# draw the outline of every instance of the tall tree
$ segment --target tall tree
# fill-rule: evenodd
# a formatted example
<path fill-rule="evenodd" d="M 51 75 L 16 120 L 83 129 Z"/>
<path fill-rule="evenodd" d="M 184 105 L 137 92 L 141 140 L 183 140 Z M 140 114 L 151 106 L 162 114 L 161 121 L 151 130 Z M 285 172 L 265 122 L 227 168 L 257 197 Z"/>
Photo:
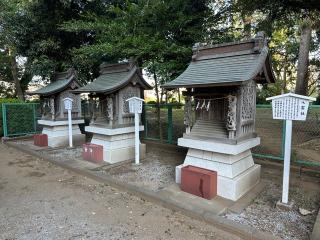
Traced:
<path fill-rule="evenodd" d="M 93 13 L 84 15 L 84 19 L 77 21 L 72 21 L 65 23 L 63 28 L 67 31 L 79 33 L 87 33 L 94 37 L 94 41 L 90 44 L 85 45 L 73 50 L 74 57 L 89 58 L 94 57 L 111 61 L 115 61 L 132 58 L 136 60 L 140 66 L 146 68 L 152 77 L 156 77 L 157 85 L 174 78 L 184 69 L 189 61 L 191 54 L 191 48 L 194 43 L 204 39 L 206 28 L 206 19 L 210 13 L 207 1 L 183 0 L 174 1 L 170 0 L 161 1 L 159 0 L 152 1 L 144 0 L 138 1 L 128 1 L 120 3 L 113 3 L 106 7 L 106 14 L 100 15 Z"/>
<path fill-rule="evenodd" d="M 73 50 L 74 57 L 85 59 L 93 58 L 109 61 L 119 61 L 129 59 L 134 59 L 141 68 L 142 66 L 154 80 L 154 85 L 157 101 L 157 113 L 160 135 L 162 131 L 160 113 L 160 103 L 165 92 L 159 88 L 161 84 L 174 78 L 184 70 L 191 57 L 191 48 L 194 43 L 205 39 L 207 28 L 206 21 L 210 14 L 209 1 L 205 0 L 198 1 L 194 0 L 156 0 L 152 1 L 146 0 L 114 2 L 105 8 L 105 14 L 99 14 L 92 12 L 83 16 L 84 18 L 78 21 L 70 21 L 64 24 L 63 29 L 70 32 L 91 34 L 89 35 L 95 37 L 92 43 Z"/>
<path fill-rule="evenodd" d="M 25 14 L 21 15 L 18 20 L 24 23 L 26 31 L 21 32 L 18 38 L 19 40 L 17 47 L 17 51 L 22 55 L 28 57 L 28 70 L 34 75 L 42 76 L 44 78 L 48 78 L 52 77 L 55 71 L 63 71 L 70 67 L 74 67 L 79 69 L 79 75 L 81 81 L 91 77 L 92 70 L 85 64 L 80 66 L 74 63 L 70 49 L 77 48 L 85 44 L 90 44 L 91 36 L 84 34 L 76 34 L 72 32 L 68 32 L 60 28 L 61 24 L 66 21 L 75 21 L 79 19 L 81 13 L 92 10 L 98 13 L 107 1 L 101 0 L 39 0 L 37 1 L 30 1 L 26 10 Z"/>
<path fill-rule="evenodd" d="M 23 69 L 19 67 L 17 60 L 19 56 L 17 52 L 17 48 L 18 42 L 17 36 L 23 29 L 22 25 L 17 20 L 17 15 L 23 14 L 26 6 L 26 2 L 22 0 L 18 0 L 12 1 L 4 0 L 0 2 L 0 7 L 2 10 L 0 13 L 0 61 L 1 65 L 0 76 L 0 80 L 3 81 L 14 84 L 15 94 L 20 100 L 24 100 L 23 87 L 20 79 L 26 79 L 26 74 Z"/>
<path fill-rule="evenodd" d="M 308 17 L 304 20 L 303 20 L 300 26 L 300 32 L 301 30 L 300 38 L 299 55 L 298 62 L 297 75 L 297 79 L 295 91 L 298 94 L 304 95 L 308 95 L 308 74 L 309 58 L 309 54 L 311 42 L 311 32 L 312 30 L 311 25 L 312 27 L 311 21 L 309 17 Z"/>
<path fill-rule="evenodd" d="M 259 22 L 258 27 L 262 27 L 267 31 L 271 37 L 276 27 L 279 27 L 279 24 L 288 29 L 288 22 L 291 23 L 293 18 L 297 26 L 291 25 L 292 29 L 298 29 L 297 25 L 300 19 L 307 19 L 299 22 L 301 31 L 300 38 L 300 43 L 298 59 L 298 69 L 296 87 L 296 92 L 304 95 L 308 94 L 308 70 L 310 46 L 311 32 L 314 26 L 318 25 L 314 23 L 320 20 L 316 17 L 320 10 L 320 6 L 316 0 L 306 0 L 308 1 L 292 0 L 281 1 L 273 0 L 269 0 L 262 2 L 258 0 L 238 0 L 236 4 L 237 10 L 243 13 L 253 12 L 262 14 L 265 16 L 262 21 Z M 287 70 L 285 66 L 284 71 Z"/>

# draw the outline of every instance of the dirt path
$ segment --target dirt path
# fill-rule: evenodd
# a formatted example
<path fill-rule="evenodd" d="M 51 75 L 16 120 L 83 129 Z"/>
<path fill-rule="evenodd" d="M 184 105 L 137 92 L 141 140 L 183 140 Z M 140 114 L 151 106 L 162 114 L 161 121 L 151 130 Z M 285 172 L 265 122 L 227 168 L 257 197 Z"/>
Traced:
<path fill-rule="evenodd" d="M 238 238 L 206 224 L 192 219 L 129 194 L 80 176 L 58 167 L 0 144 L 0 239 L 136 239 L 234 239 Z"/>

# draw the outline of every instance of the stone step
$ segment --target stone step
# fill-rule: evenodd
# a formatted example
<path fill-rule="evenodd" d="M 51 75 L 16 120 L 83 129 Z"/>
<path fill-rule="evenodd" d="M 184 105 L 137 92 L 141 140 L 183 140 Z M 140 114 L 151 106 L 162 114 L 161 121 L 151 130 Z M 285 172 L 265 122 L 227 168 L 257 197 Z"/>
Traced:
<path fill-rule="evenodd" d="M 191 131 L 190 135 L 192 136 L 192 135 L 208 137 L 212 137 L 227 138 L 228 134 L 228 133 L 225 127 L 224 122 L 220 121 L 199 120 L 197 120 Z"/>
<path fill-rule="evenodd" d="M 188 134 L 190 136 L 194 136 L 200 139 L 201 139 L 201 136 L 209 139 L 212 138 L 227 138 L 227 135 L 226 134 L 218 133 L 210 133 L 206 134 L 202 133 L 195 133 L 197 132 Z"/>
<path fill-rule="evenodd" d="M 222 133 L 226 134 L 227 132 L 226 130 L 219 128 L 206 128 L 196 127 L 198 128 L 193 128 L 193 132 L 199 132 L 203 133 L 214 132 Z"/>

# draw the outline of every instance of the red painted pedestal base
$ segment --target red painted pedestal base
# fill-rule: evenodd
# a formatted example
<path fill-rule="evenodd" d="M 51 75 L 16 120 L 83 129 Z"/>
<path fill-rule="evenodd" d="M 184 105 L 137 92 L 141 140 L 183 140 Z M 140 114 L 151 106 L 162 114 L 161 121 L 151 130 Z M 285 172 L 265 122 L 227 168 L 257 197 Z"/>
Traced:
<path fill-rule="evenodd" d="M 97 163 L 101 163 L 103 160 L 103 146 L 89 143 L 85 143 L 87 144 L 83 144 L 83 150 L 82 155 L 85 160 Z"/>
<path fill-rule="evenodd" d="M 217 194 L 217 172 L 189 165 L 184 167 L 181 170 L 181 190 L 198 196 L 206 199 L 210 199 L 214 198 Z"/>
<path fill-rule="evenodd" d="M 47 134 L 37 134 L 33 136 L 34 141 L 34 145 L 41 147 L 47 147 L 48 145 L 48 138 Z"/>

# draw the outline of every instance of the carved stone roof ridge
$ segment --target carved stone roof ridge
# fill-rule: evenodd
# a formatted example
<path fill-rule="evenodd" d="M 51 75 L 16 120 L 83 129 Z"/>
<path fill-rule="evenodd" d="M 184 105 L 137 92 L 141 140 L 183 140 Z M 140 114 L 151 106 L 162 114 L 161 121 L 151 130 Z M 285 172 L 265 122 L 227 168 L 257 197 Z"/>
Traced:
<path fill-rule="evenodd" d="M 64 79 L 66 79 L 72 77 L 74 75 L 76 75 L 76 72 L 74 68 L 70 68 L 66 71 L 62 72 L 56 72 L 54 75 L 53 81 Z"/>
<path fill-rule="evenodd" d="M 131 62 L 126 63 L 110 64 L 103 63 L 100 67 L 100 76 L 96 78 L 93 82 L 89 83 L 85 86 L 80 88 L 73 91 L 75 93 L 102 93 L 106 94 L 114 92 L 124 87 L 132 81 L 133 81 L 136 76 L 138 83 L 145 89 L 150 89 L 152 88 L 143 78 L 138 68 L 135 64 Z"/>
<path fill-rule="evenodd" d="M 196 49 L 194 49 L 194 54 L 191 62 L 184 72 L 174 80 L 163 85 L 162 87 L 169 89 L 179 88 L 188 87 L 186 88 L 199 87 L 207 87 L 229 85 L 241 85 L 243 82 L 254 79 L 259 83 L 271 83 L 275 82 L 275 78 L 271 64 L 271 58 L 266 40 L 263 35 L 259 35 L 253 39 L 204 47 L 200 46 Z"/>
<path fill-rule="evenodd" d="M 64 72 L 59 72 L 55 74 L 54 79 L 54 80 L 49 83 L 49 84 L 39 89 L 32 92 L 28 92 L 29 95 L 38 95 L 47 96 L 52 95 L 58 92 L 60 92 L 67 88 L 73 81 L 76 81 L 77 85 L 80 86 L 82 85 L 77 81 L 77 77 L 76 72 L 73 68 L 71 68 Z"/>

